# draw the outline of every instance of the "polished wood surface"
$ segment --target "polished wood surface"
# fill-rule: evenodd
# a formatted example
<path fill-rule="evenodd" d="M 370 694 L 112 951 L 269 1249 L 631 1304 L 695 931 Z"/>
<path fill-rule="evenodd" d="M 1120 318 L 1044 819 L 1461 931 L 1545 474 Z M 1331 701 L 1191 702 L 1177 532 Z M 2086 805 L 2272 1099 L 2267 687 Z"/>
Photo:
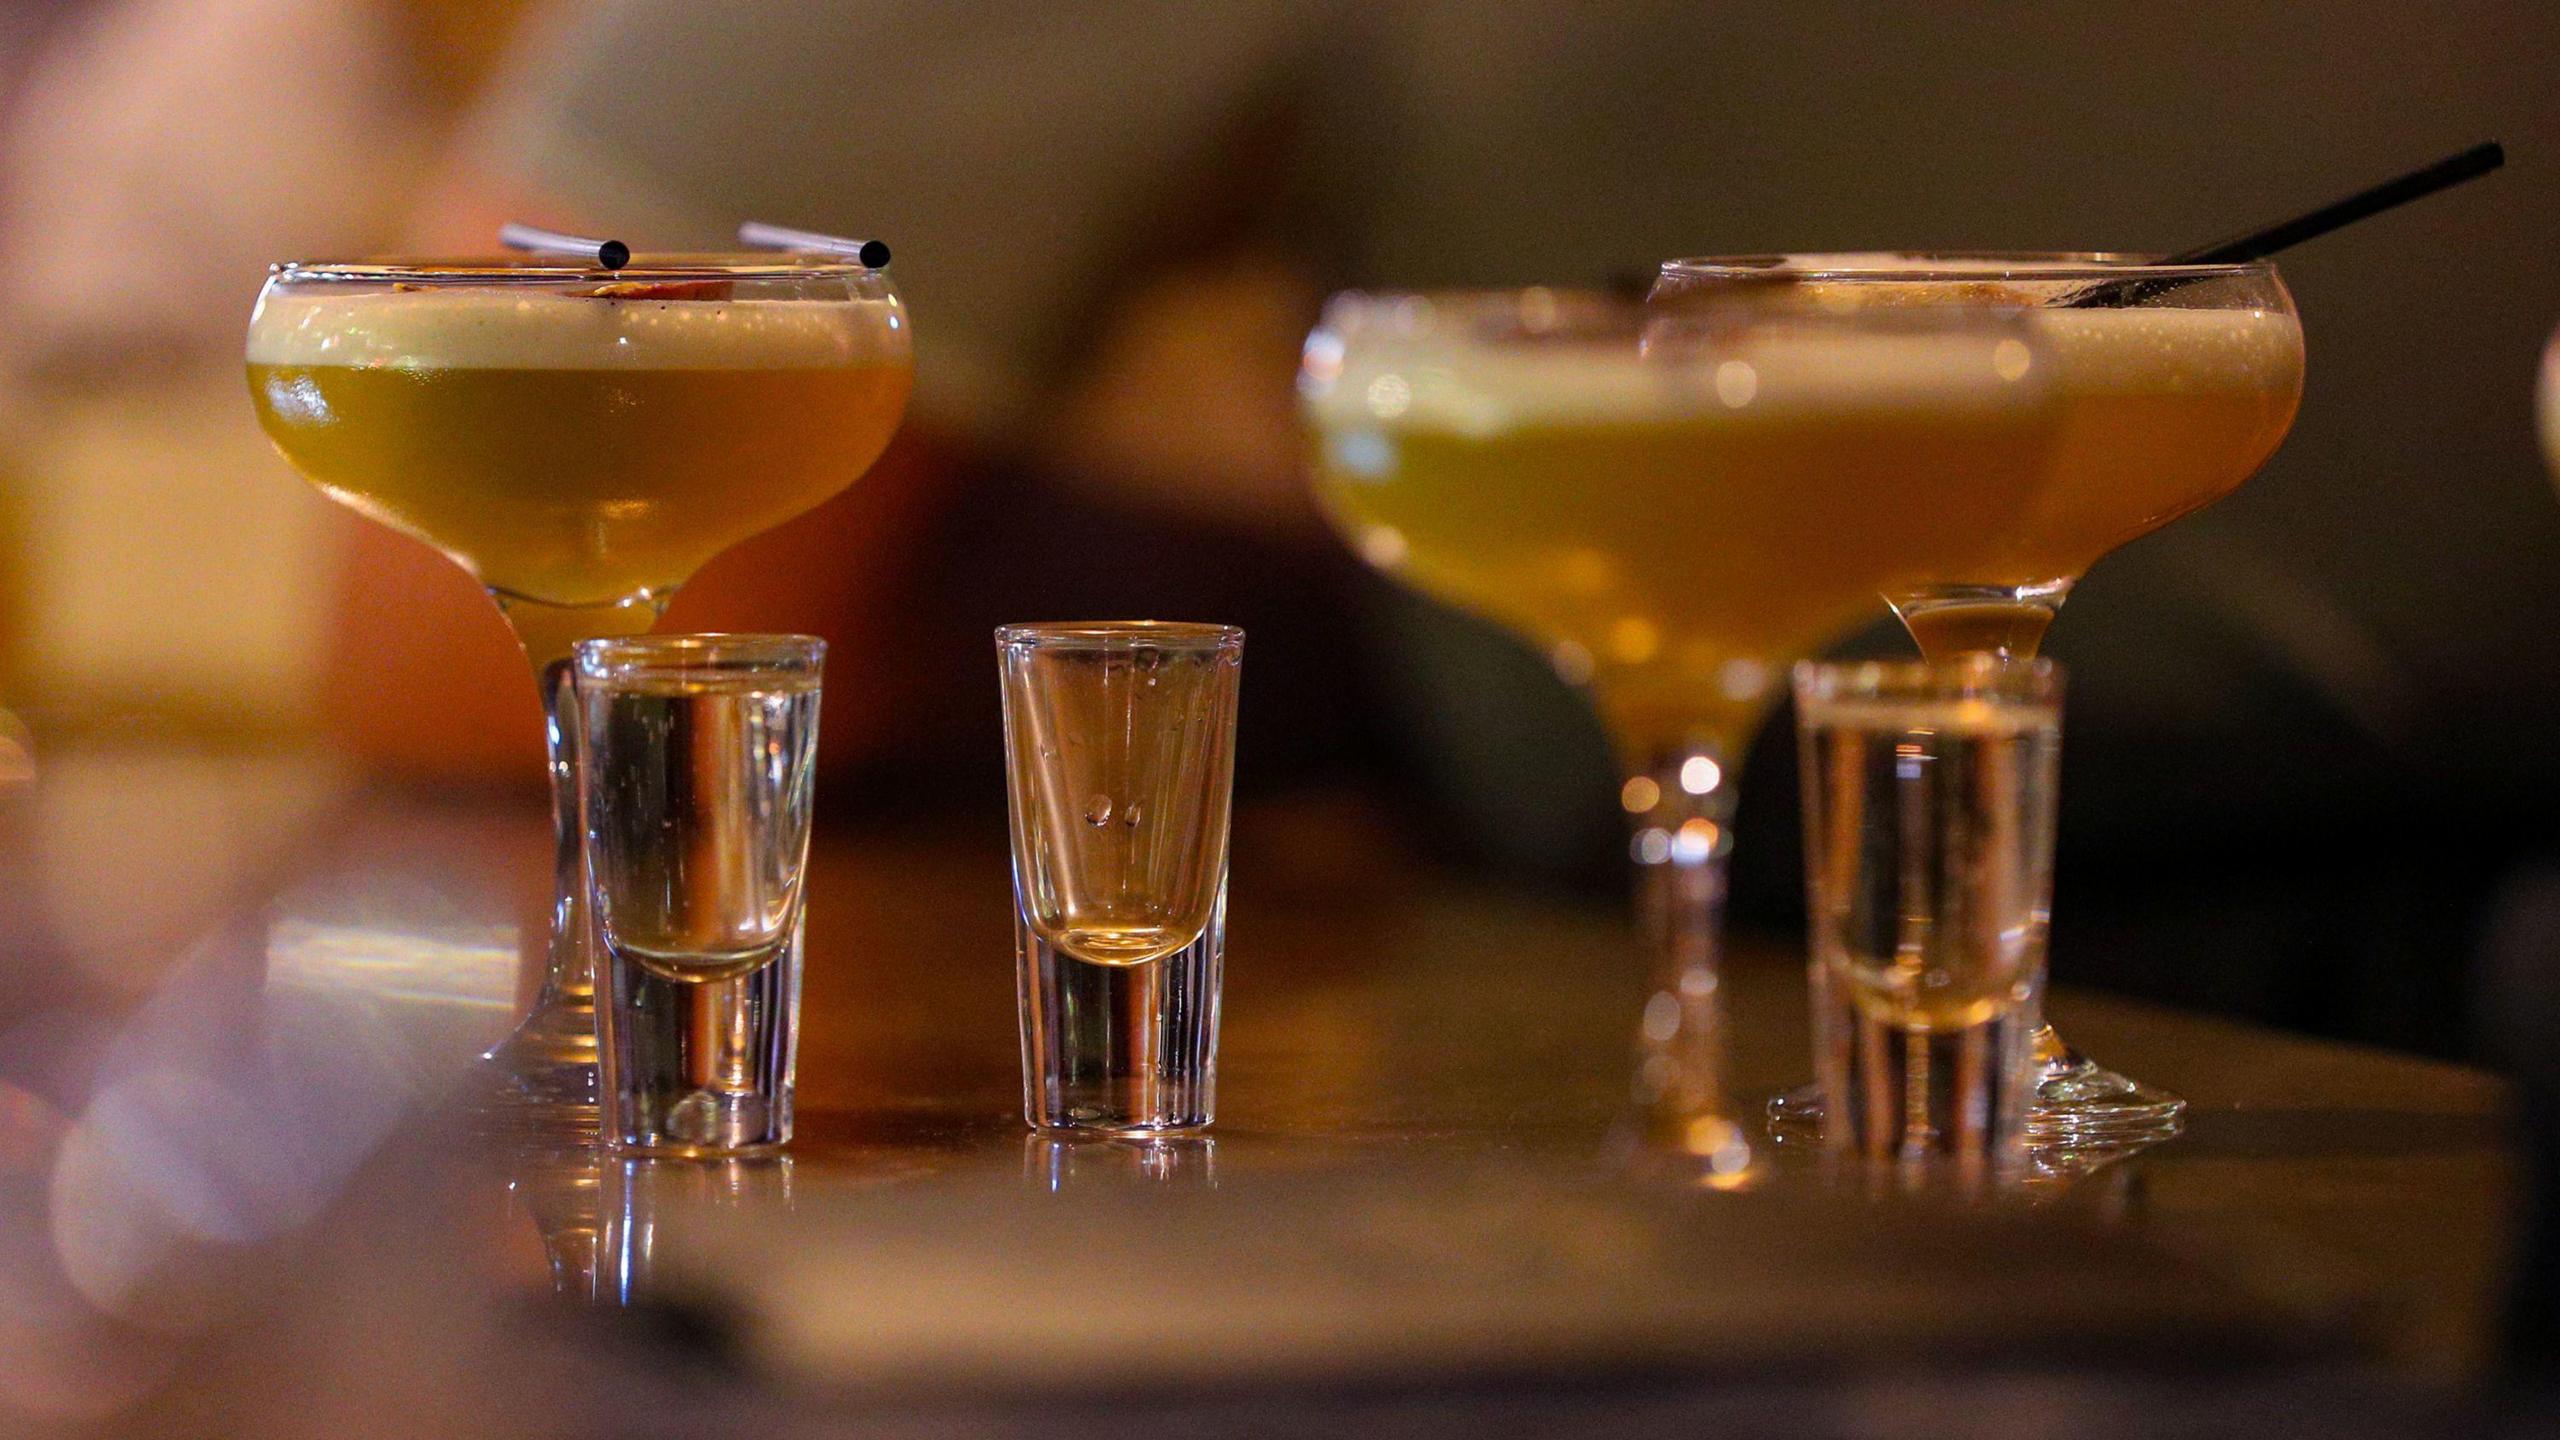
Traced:
<path fill-rule="evenodd" d="M 1423 1359 L 1554 1368 L 1610 1355 L 1728 1377 L 1863 1353 L 1954 1354 L 1965 1336 L 2008 1352 L 2054 1324 L 2094 1325 L 2110 1346 L 2200 1346 L 2430 1384 L 2482 1374 L 2492 1353 L 2512 1165 L 2501 1083 L 2480 1072 L 2066 991 L 2051 1006 L 2066 1031 L 2100 1058 L 2191 1100 L 2184 1137 L 2036 1194 L 2026 1226 L 1844 1197 L 1800 1150 L 1764 1146 L 1769 1178 L 1748 1201 L 1697 1212 L 1610 1198 L 1640 990 L 1623 915 L 1613 907 L 1506 890 L 1425 866 L 1343 796 L 1247 807 L 1238 817 L 1218 1125 L 1172 1148 L 1050 1145 L 1021 1125 L 1008 874 L 1000 824 L 822 824 L 811 881 L 799 1140 L 778 1169 L 631 1172 L 586 1153 L 457 1142 L 471 1054 L 503 1032 L 540 917 L 545 821 L 531 804 L 350 791 L 324 776 L 286 817 L 234 828 L 259 843 L 204 906 L 211 934 L 151 975 L 79 982 L 120 1007 L 120 1032 L 90 1064 L 92 1093 L 154 1096 L 156 1127 L 17 1113 L 7 1155 L 20 1173 L 50 1165 L 59 1265 L 93 1306 L 100 1350 L 154 1376 L 105 1431 L 142 1434 L 187 1415 L 264 1428 L 310 1391 L 383 1434 L 485 1431 L 490 1413 L 530 1414 L 529 1433 L 557 1433 L 558 1403 L 599 1404 L 659 1352 L 527 1304 L 550 1291 L 630 1302 L 647 1264 L 677 1265 L 686 1212 L 701 1240 L 694 1281 L 757 1317 L 720 1404 L 825 1416 L 847 1402 L 820 1382 L 876 1361 L 872 1401 L 915 1374 L 1050 1374 L 1005 1357 L 1181 1318 L 1147 1309 L 1155 1262 L 1040 1237 L 1083 1216 L 1197 1227 L 1192 1270 L 1206 1309 L 1181 1322 L 1201 1343 L 1147 1362 L 1169 1376 L 1320 1359 L 1337 1381 L 1354 1373 L 1334 1347 L 1284 1344 L 1289 1334 L 1372 1334 L 1358 1361 L 1371 1380 Z M 1782 936 L 1739 936 L 1727 964 L 1736 1089 L 1755 1102 L 1807 1074 L 1801 960 Z M 1427 1277 L 1482 1273 L 1463 1304 L 1388 1278 L 1389 1306 L 1327 1290 L 1379 1247 Z M 124 1152 L 106 1203 L 61 1178 L 71 1153 Z M 1270 1302 L 1215 1261 L 1224 1244 L 1281 1280 Z M 1570 1264 L 1521 1270 L 1500 1252 L 1552 1240 Z M 1659 1248 L 1659 1265 L 1609 1264 L 1611 1233 Z M 652 1204 L 670 1216 L 657 1255 L 631 1225 Z M 1190 1195 L 1181 1212 L 1130 1209 L 1151 1189 Z M 64 1232 L 60 1215 L 104 1210 L 115 1222 Z M 1378 1241 L 1382 1212 L 1425 1240 Z M 1064 1295 L 1034 1283 L 1050 1271 L 1083 1277 Z M 1256 1340 L 1288 1303 L 1314 1307 Z M 287 1358 L 334 1355 L 317 1375 Z"/>
<path fill-rule="evenodd" d="M 1598 1157 L 1625 1104 L 1641 989 L 1624 914 L 1343 856 L 1318 816 L 1279 811 L 1240 820 L 1220 1083 L 1218 1161 L 1226 1170 L 1334 1158 L 1420 1158 L 1453 1164 L 1509 1152 Z M 2176 1253 L 2207 1258 L 2286 1298 L 2353 1313 L 2373 1341 L 2396 1359 L 2440 1376 L 2483 1366 L 2491 1349 L 2512 1163 L 2501 1082 L 2475 1070 L 2065 990 L 2050 1005 L 2058 1024 L 2094 1056 L 2190 1100 L 2187 1133 L 2084 1179 L 2077 1200 Z M 1021 1148 L 1007 869 L 998 837 L 835 837 L 817 855 L 805 1023 L 803 1164 L 831 1167 L 922 1166 Z M 1734 1084 L 1753 1103 L 1810 1075 L 1801 952 L 1776 935 L 1740 935 L 1727 959 Z"/>

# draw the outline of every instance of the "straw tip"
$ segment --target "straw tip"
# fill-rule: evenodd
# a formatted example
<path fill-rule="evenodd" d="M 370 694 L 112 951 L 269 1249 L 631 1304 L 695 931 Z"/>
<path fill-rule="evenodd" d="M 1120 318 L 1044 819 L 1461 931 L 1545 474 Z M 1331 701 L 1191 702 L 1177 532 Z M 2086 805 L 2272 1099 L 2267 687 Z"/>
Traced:
<path fill-rule="evenodd" d="M 875 270 L 885 267 L 891 260 L 890 246 L 876 239 L 863 242 L 859 248 L 857 257 L 862 265 Z"/>
<path fill-rule="evenodd" d="M 598 248 L 598 260 L 605 269 L 618 270 L 628 265 L 631 257 L 631 251 L 628 245 L 619 240 L 609 239 L 602 242 Z"/>

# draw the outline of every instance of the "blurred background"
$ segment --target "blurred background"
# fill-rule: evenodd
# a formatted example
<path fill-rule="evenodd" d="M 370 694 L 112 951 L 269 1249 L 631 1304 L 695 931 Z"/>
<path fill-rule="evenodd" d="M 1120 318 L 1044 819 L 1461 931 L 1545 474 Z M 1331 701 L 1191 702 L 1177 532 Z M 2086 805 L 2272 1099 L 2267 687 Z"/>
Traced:
<path fill-rule="evenodd" d="M 2452 1055 L 2477 1049 L 2465 1002 L 2485 942 L 2537 905 L 2560 842 L 2560 517 L 2533 431 L 2536 358 L 2560 314 L 2560 13 L 2540 0 L 2325 0 L 2143 11 L 2041 4 L 1217 0 L 1172 4 L 804 0 L 737 9 L 667 0 L 0 0 L 0 692 L 8 763 L 112 778 L 17 804 L 2 911 L 18 978 L 106 986 L 284 864 L 315 818 L 365 785 L 537 805 L 539 718 L 508 632 L 469 578 L 435 554 L 323 502 L 265 444 L 241 386 L 241 337 L 265 264 L 286 257 L 485 250 L 510 216 L 664 249 L 720 246 L 744 217 L 889 239 L 921 335 L 916 408 L 889 459 L 836 503 L 716 561 L 676 603 L 676 627 L 814 630 L 837 645 L 828 705 L 829 823 L 995 825 L 1002 805 L 989 627 L 1008 620 L 1147 616 L 1238 622 L 1252 634 L 1240 785 L 1308 816 L 1302 846 L 1617 900 L 1625 854 L 1602 742 L 1579 699 L 1515 644 L 1368 576 L 1315 521 L 1292 411 L 1296 348 L 1325 292 L 1347 286 L 1615 282 L 1676 254 L 1882 247 L 2179 250 L 2491 137 L 2508 143 L 2508 172 L 2285 256 L 2309 341 L 2309 389 L 2290 442 L 2242 493 L 2105 561 L 2076 592 L 2050 648 L 2071 670 L 2056 975 L 2312 1031 Z M 1797 922 L 1792 753 L 1781 714 L 1744 775 L 1737 919 L 1780 933 Z M 548 875 L 534 854 L 492 857 L 487 885 L 535 908 Z M 1899 652 L 1886 626 L 1843 645 Z"/>

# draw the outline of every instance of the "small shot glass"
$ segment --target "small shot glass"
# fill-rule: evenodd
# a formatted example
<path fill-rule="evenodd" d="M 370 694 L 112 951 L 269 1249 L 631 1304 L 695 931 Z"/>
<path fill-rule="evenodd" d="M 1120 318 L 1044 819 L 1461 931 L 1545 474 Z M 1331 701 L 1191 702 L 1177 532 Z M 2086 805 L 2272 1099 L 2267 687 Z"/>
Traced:
<path fill-rule="evenodd" d="M 602 1137 L 618 1151 L 683 1156 L 736 1156 L 772 1152 L 791 1138 L 802 959 L 801 942 L 824 642 L 805 636 L 671 635 L 585 641 L 575 651 L 584 751 L 579 784 L 597 955 Z"/>
<path fill-rule="evenodd" d="M 2061 674 L 2051 663 L 1974 656 L 1950 663 L 1800 664 L 1795 673 L 1804 800 L 1814 1064 L 1825 1095 L 1822 1138 L 1829 1153 L 1907 1188 L 1974 1193 L 2025 1175 L 2025 1121 L 2035 1074 L 2029 1041 L 2039 1023 L 2053 852 Z"/>
<path fill-rule="evenodd" d="M 1026 1120 L 1035 1128 L 1135 1134 L 1198 1128 L 1212 1123 L 1224 946 L 1230 800 L 1243 632 L 1227 626 L 1156 622 L 1009 625 L 996 631 L 1003 695 L 1017 916 L 1017 959 Z"/>

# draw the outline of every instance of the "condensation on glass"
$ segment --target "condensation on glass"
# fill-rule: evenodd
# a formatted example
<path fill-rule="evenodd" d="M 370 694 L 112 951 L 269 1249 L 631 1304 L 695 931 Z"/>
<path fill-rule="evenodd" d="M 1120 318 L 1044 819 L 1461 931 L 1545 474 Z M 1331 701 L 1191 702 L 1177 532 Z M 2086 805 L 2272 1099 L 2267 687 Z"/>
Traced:
<path fill-rule="evenodd" d="M 1211 1121 L 1224 945 L 1229 814 L 1243 633 L 1227 626 L 1154 622 L 1012 625 L 997 631 L 1003 695 L 1015 888 L 1026 1118 L 1037 1128 L 1139 1132 L 1193 1128 Z"/>

